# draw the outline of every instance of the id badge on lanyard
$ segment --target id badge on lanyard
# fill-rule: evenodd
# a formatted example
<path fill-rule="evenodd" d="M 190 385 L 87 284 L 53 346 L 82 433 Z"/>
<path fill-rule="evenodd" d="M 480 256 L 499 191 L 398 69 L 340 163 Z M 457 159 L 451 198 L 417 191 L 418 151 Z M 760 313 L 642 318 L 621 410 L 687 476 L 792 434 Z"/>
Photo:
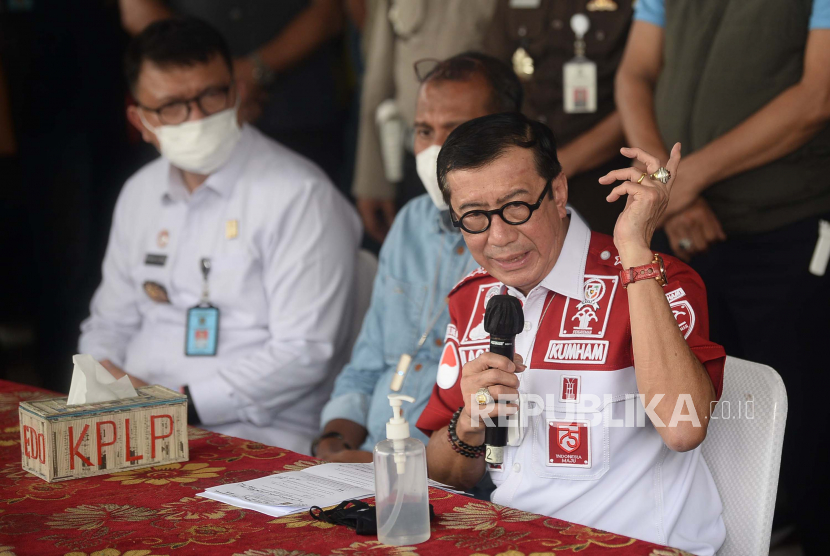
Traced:
<path fill-rule="evenodd" d="M 218 348 L 219 319 L 220 315 L 219 309 L 209 303 L 208 277 L 211 267 L 209 258 L 203 258 L 200 262 L 200 266 L 203 277 L 203 288 L 202 297 L 198 305 L 188 309 L 186 327 L 185 356 L 215 356 Z"/>
<path fill-rule="evenodd" d="M 585 44 L 584 37 L 590 27 L 590 21 L 586 15 L 578 13 L 571 18 L 570 25 L 576 37 L 575 44 L 575 57 L 563 65 L 563 94 L 564 112 L 569 114 L 582 113 L 594 113 L 597 109 L 597 66 L 594 62 L 585 57 Z"/>

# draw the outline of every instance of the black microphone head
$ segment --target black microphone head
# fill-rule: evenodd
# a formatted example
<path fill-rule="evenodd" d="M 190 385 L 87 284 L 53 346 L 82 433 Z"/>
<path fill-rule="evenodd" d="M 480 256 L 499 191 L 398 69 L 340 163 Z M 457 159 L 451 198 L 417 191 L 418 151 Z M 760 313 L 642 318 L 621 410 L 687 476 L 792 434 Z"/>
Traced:
<path fill-rule="evenodd" d="M 492 336 L 514 336 L 522 332 L 524 325 L 524 317 L 521 302 L 515 297 L 508 295 L 495 295 L 489 301 L 487 305 L 484 317 L 484 329 Z"/>

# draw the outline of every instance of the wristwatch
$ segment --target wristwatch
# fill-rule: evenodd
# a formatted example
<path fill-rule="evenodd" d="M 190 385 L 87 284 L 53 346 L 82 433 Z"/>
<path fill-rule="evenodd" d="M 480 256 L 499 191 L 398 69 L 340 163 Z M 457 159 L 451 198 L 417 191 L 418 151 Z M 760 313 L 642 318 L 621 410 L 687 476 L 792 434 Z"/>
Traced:
<path fill-rule="evenodd" d="M 650 279 L 654 279 L 662 286 L 666 286 L 667 280 L 664 263 L 662 257 L 658 254 L 654 254 L 654 260 L 649 264 L 629 268 L 620 271 L 620 276 L 622 285 L 625 289 L 630 283 L 642 280 Z"/>

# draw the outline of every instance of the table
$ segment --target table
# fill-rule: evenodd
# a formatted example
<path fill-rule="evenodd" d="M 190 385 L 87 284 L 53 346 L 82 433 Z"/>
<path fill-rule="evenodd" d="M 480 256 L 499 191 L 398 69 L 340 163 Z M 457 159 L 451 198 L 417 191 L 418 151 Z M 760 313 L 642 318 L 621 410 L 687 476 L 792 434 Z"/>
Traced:
<path fill-rule="evenodd" d="M 689 553 L 433 489 L 429 496 L 437 515 L 430 540 L 414 547 L 382 546 L 375 536 L 359 536 L 349 529 L 318 522 L 306 514 L 275 518 L 194 496 L 208 487 L 254 479 L 274 472 L 297 471 L 321 461 L 286 450 L 190 427 L 190 461 L 50 484 L 21 470 L 18 402 L 56 394 L 0 379 L 0 556 L 168 556 L 191 555 L 243 556 L 311 556 L 332 554 L 345 556 L 441 554 L 472 556 L 560 556 L 566 554 L 620 556 L 677 556 Z"/>

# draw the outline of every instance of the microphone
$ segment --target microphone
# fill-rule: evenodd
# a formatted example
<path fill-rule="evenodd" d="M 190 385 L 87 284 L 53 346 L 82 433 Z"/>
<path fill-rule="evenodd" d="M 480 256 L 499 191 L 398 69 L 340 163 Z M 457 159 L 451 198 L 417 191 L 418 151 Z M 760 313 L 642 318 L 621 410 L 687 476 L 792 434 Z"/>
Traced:
<path fill-rule="evenodd" d="M 495 295 L 490 300 L 487 305 L 484 317 L 484 330 L 490 334 L 490 352 L 506 357 L 512 361 L 515 351 L 514 346 L 515 336 L 523 331 L 524 323 L 524 317 L 521 302 L 515 297 L 508 295 Z M 485 462 L 493 464 L 503 464 L 503 454 L 504 448 L 507 444 L 507 426 L 499 426 L 497 417 L 492 427 L 488 425 L 485 431 L 485 441 L 486 447 Z"/>

